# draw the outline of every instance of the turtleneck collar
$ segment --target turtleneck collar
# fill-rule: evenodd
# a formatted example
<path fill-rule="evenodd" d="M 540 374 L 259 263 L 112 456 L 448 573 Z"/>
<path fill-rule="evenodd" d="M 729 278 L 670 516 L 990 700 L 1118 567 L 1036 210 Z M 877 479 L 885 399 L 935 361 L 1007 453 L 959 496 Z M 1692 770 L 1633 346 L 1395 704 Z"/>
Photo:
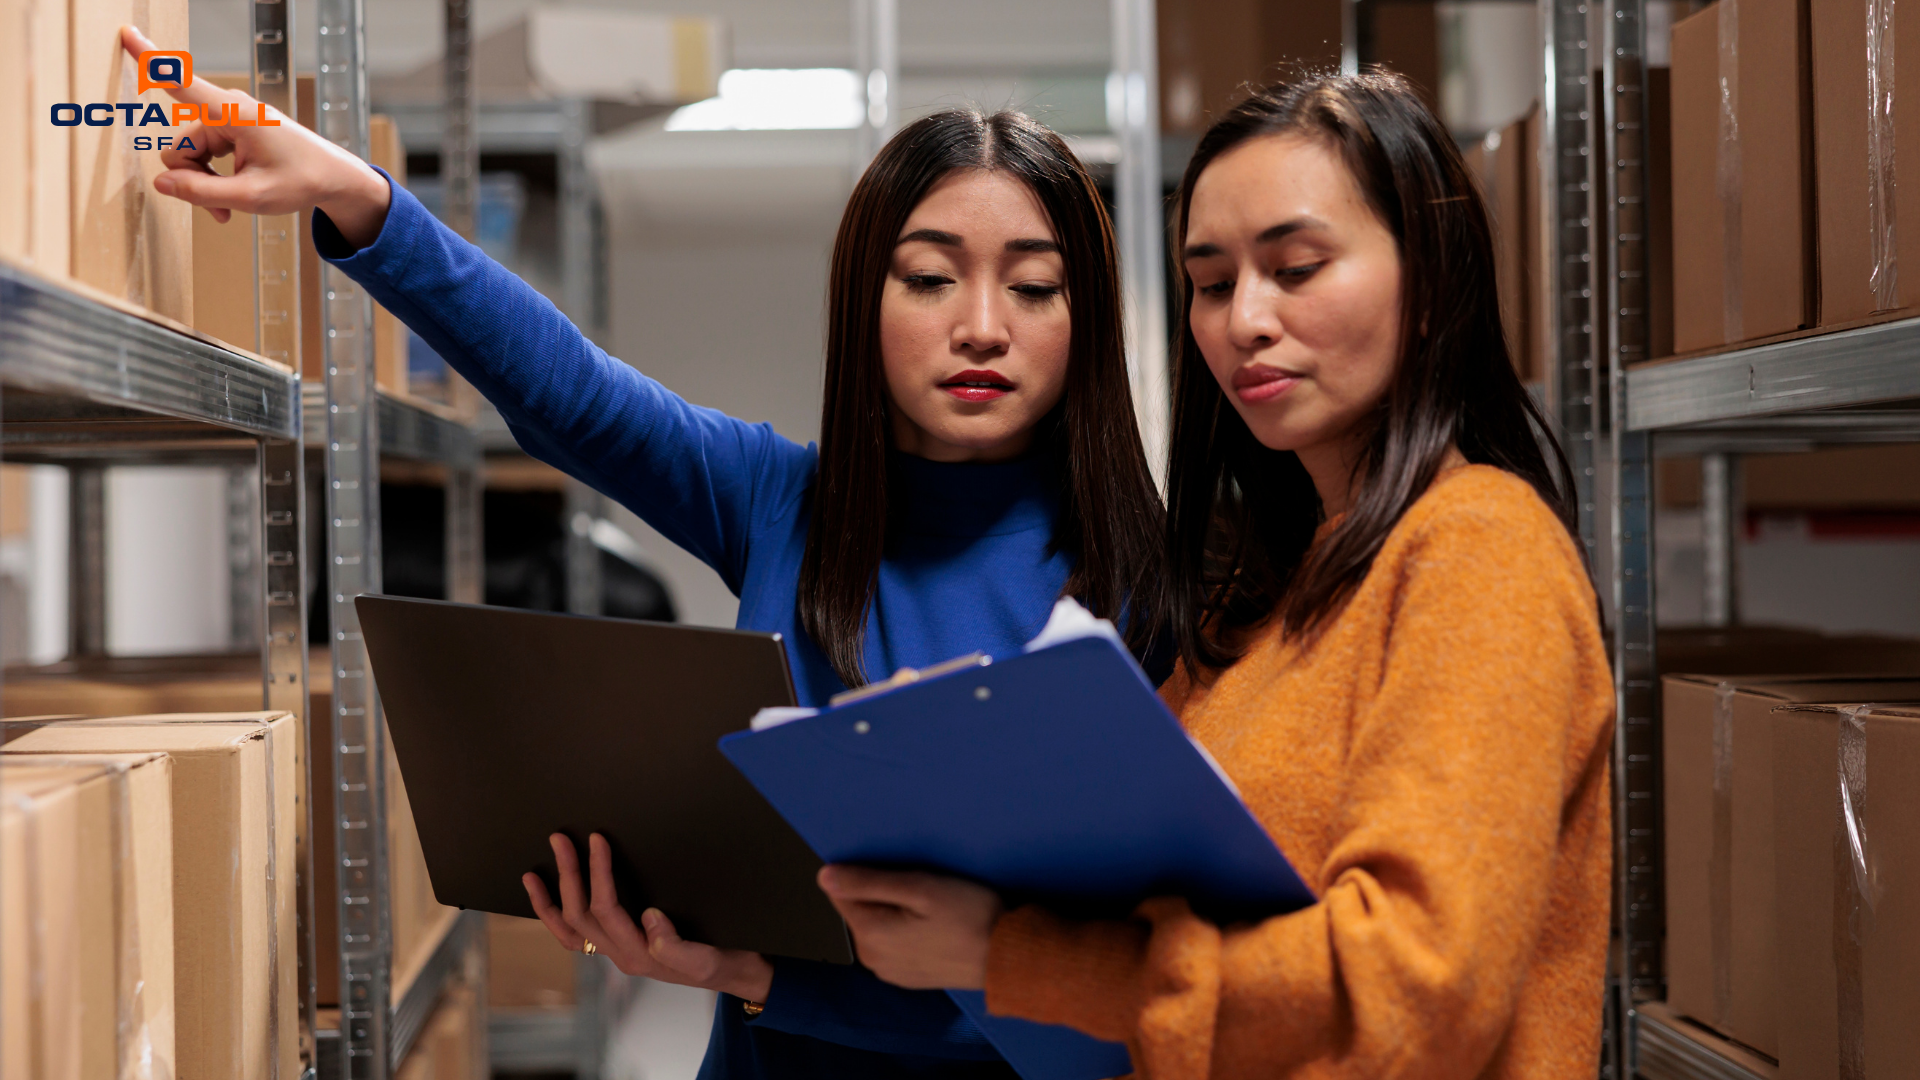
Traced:
<path fill-rule="evenodd" d="M 1037 528 L 1051 528 L 1056 517 L 1058 500 L 1052 456 L 1041 451 L 1004 463 L 943 463 L 889 450 L 889 508 L 894 521 L 904 532 L 951 537 L 974 537 L 1009 534 Z"/>

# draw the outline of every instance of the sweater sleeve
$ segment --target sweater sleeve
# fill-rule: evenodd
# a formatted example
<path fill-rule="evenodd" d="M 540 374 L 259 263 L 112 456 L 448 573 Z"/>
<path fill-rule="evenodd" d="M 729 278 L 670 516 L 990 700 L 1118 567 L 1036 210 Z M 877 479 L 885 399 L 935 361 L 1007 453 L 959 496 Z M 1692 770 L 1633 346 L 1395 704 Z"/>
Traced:
<path fill-rule="evenodd" d="M 766 424 L 750 425 L 712 409 L 696 407 L 591 342 L 545 297 L 434 218 L 404 187 L 390 182 L 392 204 L 376 242 L 356 252 L 322 211 L 314 212 L 313 229 L 317 250 L 420 336 L 497 408 L 524 450 L 623 503 L 671 540 L 711 565 L 737 594 L 741 588 L 749 532 L 772 511 L 795 506 L 811 472 L 813 452 L 779 436 Z"/>
<path fill-rule="evenodd" d="M 1031 905 L 1005 915 L 992 934 L 987 998 L 992 1011 L 1066 1025 L 1129 1045 L 1141 1075 L 1156 1078 L 1476 1076 L 1500 1049 L 1543 927 L 1564 805 L 1579 785 L 1575 763 L 1598 753 L 1583 734 L 1596 703 L 1592 596 L 1574 555 L 1535 523 L 1494 508 L 1456 506 L 1415 535 L 1404 563 L 1377 691 L 1354 716 L 1329 856 L 1308 878 L 1325 889 L 1310 908 L 1251 924 L 1219 926 L 1199 918 L 1177 897 L 1149 900 L 1127 922 L 1076 922 Z"/>

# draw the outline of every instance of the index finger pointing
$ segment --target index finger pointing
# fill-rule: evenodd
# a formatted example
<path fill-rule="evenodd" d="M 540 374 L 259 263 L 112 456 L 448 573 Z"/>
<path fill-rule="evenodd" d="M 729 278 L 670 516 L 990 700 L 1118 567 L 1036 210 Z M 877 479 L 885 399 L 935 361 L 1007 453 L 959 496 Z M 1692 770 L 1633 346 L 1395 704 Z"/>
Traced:
<path fill-rule="evenodd" d="M 199 104 L 232 100 L 232 93 L 218 87 L 206 80 L 194 78 L 186 86 L 178 87 L 163 85 L 158 86 L 177 101 Z M 144 53 L 159 51 L 158 46 L 133 25 L 122 25 L 121 30 L 121 43 L 125 51 L 137 62 Z"/>

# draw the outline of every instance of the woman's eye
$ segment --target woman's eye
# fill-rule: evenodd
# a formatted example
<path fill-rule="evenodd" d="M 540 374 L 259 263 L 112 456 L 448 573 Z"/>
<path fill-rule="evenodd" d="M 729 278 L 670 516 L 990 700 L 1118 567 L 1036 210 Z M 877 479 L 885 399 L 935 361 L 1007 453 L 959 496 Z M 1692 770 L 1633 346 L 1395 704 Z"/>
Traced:
<path fill-rule="evenodd" d="M 1294 281 L 1301 281 L 1310 277 L 1322 267 L 1325 263 L 1315 263 L 1298 266 L 1284 267 L 1277 272 L 1277 276 L 1285 280 Z"/>
<path fill-rule="evenodd" d="M 1059 285 L 1029 283 L 1012 286 L 1013 291 L 1028 300 L 1038 302 L 1050 300 L 1060 294 L 1062 290 Z"/>
<path fill-rule="evenodd" d="M 944 275 L 929 273 L 906 274 L 902 280 L 911 292 L 929 293 L 954 283 L 952 279 Z"/>
<path fill-rule="evenodd" d="M 1196 286 L 1196 291 L 1200 294 L 1207 297 L 1217 299 L 1231 295 L 1235 282 L 1231 280 L 1227 280 Z"/>

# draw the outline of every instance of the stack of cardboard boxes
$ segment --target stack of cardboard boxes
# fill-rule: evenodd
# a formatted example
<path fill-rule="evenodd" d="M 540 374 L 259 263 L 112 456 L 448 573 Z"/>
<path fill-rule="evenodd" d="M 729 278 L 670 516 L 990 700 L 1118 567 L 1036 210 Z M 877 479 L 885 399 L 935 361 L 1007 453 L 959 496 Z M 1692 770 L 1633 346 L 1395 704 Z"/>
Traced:
<path fill-rule="evenodd" d="M 1675 24 L 1671 41 L 1676 352 L 1682 354 L 1801 332 L 1843 328 L 1912 307 L 1920 295 L 1920 278 L 1900 271 L 1920 264 L 1920 184 L 1897 182 L 1920 158 L 1920 106 L 1893 91 L 1894 57 L 1920 48 L 1920 15 L 1884 5 L 1885 26 L 1868 25 L 1879 6 L 1830 0 L 1723 0 Z"/>
<path fill-rule="evenodd" d="M 0 146 L 0 259 L 112 303 L 184 328 L 193 321 L 192 224 L 187 205 L 152 193 L 151 180 L 162 171 L 158 150 L 135 150 L 135 136 L 177 135 L 179 130 L 154 121 L 171 103 L 162 89 L 137 93 L 136 65 L 119 44 L 122 24 L 138 25 L 161 49 L 188 49 L 187 0 L 0 0 Z"/>
<path fill-rule="evenodd" d="M 6 1075 L 162 1078 L 175 1075 L 262 1078 L 299 1072 L 296 814 L 297 722 L 287 713 L 138 716 L 102 720 L 22 719 L 1 724 L 0 781 L 8 790 L 0 849 L 7 863 L 2 938 L 19 946 L 0 957 L 6 983 L 43 986 L 40 994 L 9 1000 L 8 1053 L 25 1048 L 30 1067 Z M 72 1071 L 51 1063 L 77 1061 Z"/>
<path fill-rule="evenodd" d="M 1913 1008 L 1910 974 L 1920 962 L 1920 899 L 1906 879 L 1920 880 L 1920 739 L 1920 709 L 1888 703 L 1920 701 L 1920 643 L 1876 638 L 1828 638 L 1797 631 L 1735 630 L 1663 636 L 1663 713 L 1668 1005 L 1674 1013 L 1778 1062 L 1781 1078 L 1901 1074 L 1889 1063 L 1920 1061 L 1920 1035 L 1901 1019 Z M 1864 1074 L 1842 1069 L 1844 1049 L 1864 1044 L 1871 1056 Z"/>
<path fill-rule="evenodd" d="M 223 666 L 204 657 L 148 657 L 70 661 L 44 669 L 13 669 L 6 674 L 6 715 L 24 718 L 0 724 L 7 739 L 0 766 L 73 760 L 78 753 L 166 753 L 171 773 L 173 818 L 199 824 L 171 838 L 171 915 L 179 996 L 179 1075 L 269 1076 L 265 1045 L 298 1058 L 296 904 L 298 798 L 311 791 L 317 982 L 323 1007 L 337 1006 L 340 987 L 332 825 L 332 749 L 325 733 L 332 690 L 323 653 L 314 653 L 310 686 L 312 724 L 303 732 L 290 714 L 245 712 L 259 703 L 259 660 L 235 656 Z M 458 912 L 436 901 L 392 748 L 388 753 L 388 878 L 396 995 L 419 974 Z M 272 842 L 276 872 L 242 872 L 253 857 L 230 861 L 232 853 Z M 28 978 L 30 951 L 0 950 L 6 978 Z M 26 718 L 48 713 L 120 718 L 68 723 Z M 0 876 L 0 889 L 41 877 L 36 874 Z M 4 898 L 6 920 L 30 910 Z M 0 838 L 9 860 L 26 850 Z M 293 755 L 303 737 L 305 762 Z M 3 773 L 0 786 L 12 785 L 13 773 Z"/>

